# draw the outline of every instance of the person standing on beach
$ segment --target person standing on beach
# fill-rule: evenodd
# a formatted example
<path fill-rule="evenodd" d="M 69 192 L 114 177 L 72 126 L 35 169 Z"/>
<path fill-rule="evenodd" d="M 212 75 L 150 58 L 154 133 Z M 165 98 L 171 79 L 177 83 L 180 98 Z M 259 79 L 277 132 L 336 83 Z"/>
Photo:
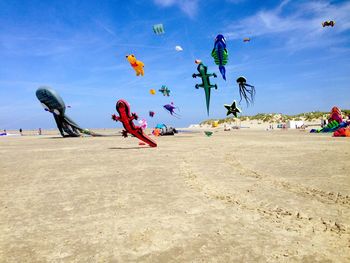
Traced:
<path fill-rule="evenodd" d="M 21 127 L 19 130 L 21 136 L 23 136 L 22 129 Z"/>
<path fill-rule="evenodd" d="M 42 135 L 42 131 L 40 127 L 38 130 L 38 135 Z"/>

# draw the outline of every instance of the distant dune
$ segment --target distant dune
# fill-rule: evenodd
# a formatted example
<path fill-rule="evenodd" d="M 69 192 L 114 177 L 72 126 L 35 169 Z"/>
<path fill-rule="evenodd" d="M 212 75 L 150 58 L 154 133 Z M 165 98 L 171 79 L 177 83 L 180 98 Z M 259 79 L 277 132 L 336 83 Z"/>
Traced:
<path fill-rule="evenodd" d="M 199 124 L 195 125 L 191 125 L 190 128 L 207 128 L 213 126 L 214 122 L 218 122 L 218 126 L 232 125 L 247 126 L 254 128 L 258 127 L 263 128 L 272 124 L 280 124 L 285 123 L 289 121 L 303 121 L 306 126 L 320 125 L 322 120 L 325 120 L 329 118 L 330 114 L 329 112 L 324 112 L 316 111 L 314 112 L 301 113 L 296 115 L 288 115 L 280 113 L 259 113 L 253 116 L 242 116 L 238 118 L 233 117 L 229 117 L 221 119 L 210 119 L 203 121 Z M 350 114 L 350 110 L 342 110 L 343 119 L 347 119 Z"/>

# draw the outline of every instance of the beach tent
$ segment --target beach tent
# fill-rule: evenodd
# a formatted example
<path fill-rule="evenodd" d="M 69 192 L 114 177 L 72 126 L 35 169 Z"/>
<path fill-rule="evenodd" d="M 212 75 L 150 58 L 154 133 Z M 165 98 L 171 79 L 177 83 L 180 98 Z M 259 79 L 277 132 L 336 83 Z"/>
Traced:
<path fill-rule="evenodd" d="M 301 127 L 305 124 L 304 123 L 303 121 L 288 121 L 287 124 L 287 128 L 292 129 L 296 129 Z"/>

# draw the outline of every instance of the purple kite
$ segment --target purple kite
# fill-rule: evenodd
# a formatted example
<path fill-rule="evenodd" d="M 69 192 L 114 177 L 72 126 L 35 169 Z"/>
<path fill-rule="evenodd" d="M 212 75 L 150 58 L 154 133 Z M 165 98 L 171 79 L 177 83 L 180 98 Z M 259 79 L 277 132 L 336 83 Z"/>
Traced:
<path fill-rule="evenodd" d="M 175 112 L 176 107 L 179 111 L 179 108 L 174 106 L 174 103 L 172 102 L 169 104 L 167 104 L 163 106 L 172 116 L 179 118 L 181 116 Z"/>

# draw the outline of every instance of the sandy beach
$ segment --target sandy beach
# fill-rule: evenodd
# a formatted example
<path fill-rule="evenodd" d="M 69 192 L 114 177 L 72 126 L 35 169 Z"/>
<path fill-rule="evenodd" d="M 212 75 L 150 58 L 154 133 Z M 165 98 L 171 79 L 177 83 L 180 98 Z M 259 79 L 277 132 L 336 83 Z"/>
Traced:
<path fill-rule="evenodd" d="M 212 137 L 206 137 L 201 130 L 156 138 L 159 147 L 153 148 L 138 145 L 138 140 L 134 138 L 123 138 L 114 130 L 100 132 L 116 136 L 101 137 L 61 138 L 56 131 L 49 135 L 8 137 L 0 139 L 0 262 L 350 262 L 350 140 L 346 138 L 335 138 L 328 134 L 309 134 L 306 130 L 271 131 L 244 129 L 225 132 L 213 129 Z"/>

